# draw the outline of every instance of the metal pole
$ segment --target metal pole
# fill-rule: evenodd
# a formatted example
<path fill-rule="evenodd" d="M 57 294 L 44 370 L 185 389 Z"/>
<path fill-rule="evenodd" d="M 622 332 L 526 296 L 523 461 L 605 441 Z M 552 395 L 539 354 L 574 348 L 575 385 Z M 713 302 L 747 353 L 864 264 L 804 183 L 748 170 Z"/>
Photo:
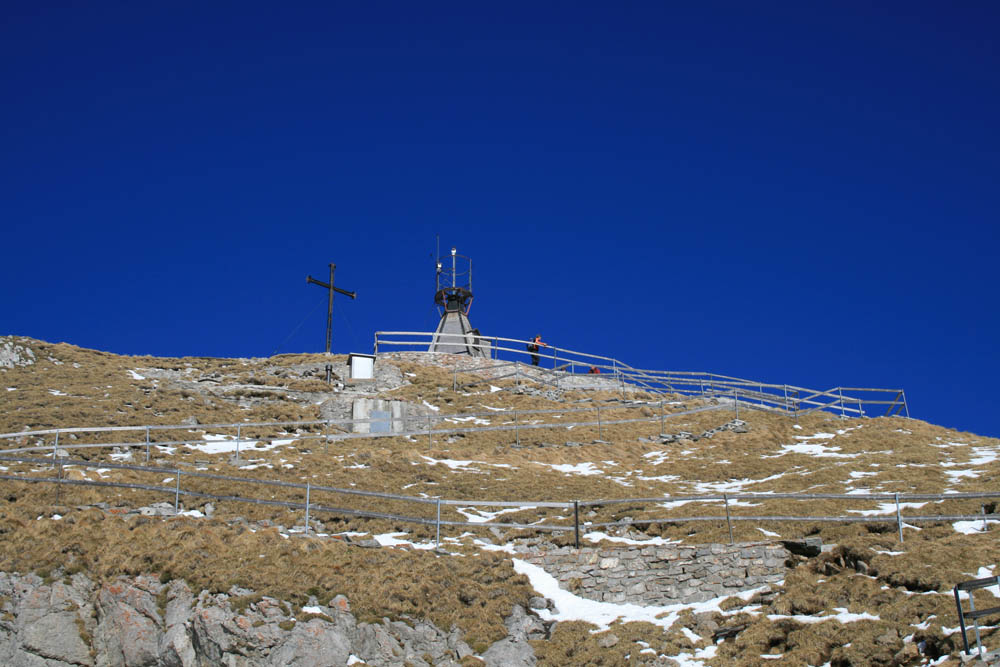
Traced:
<path fill-rule="evenodd" d="M 520 446 L 519 436 L 518 419 L 517 411 L 516 408 L 513 412 L 515 431 L 516 446 Z"/>
<path fill-rule="evenodd" d="M 575 544 L 575 548 L 578 549 L 580 548 L 579 522 L 579 501 L 574 501 L 574 522 Z"/>
<path fill-rule="evenodd" d="M 838 391 L 841 411 L 841 417 L 844 418 L 845 414 L 844 408 L 845 409 L 843 396 L 842 389 L 838 387 Z"/>
<path fill-rule="evenodd" d="M 453 367 L 453 392 L 457 390 L 457 367 L 458 363 L 457 358 Z"/>
<path fill-rule="evenodd" d="M 903 535 L 903 526 L 901 517 L 901 513 L 899 501 L 899 495 L 897 491 L 894 495 L 895 499 L 897 520 L 899 540 L 901 544 L 904 540 Z"/>
<path fill-rule="evenodd" d="M 600 405 L 598 403 L 597 407 L 597 411 L 599 431 L 599 440 L 603 440 L 601 417 Z"/>
<path fill-rule="evenodd" d="M 660 405 L 660 424 L 661 428 L 660 430 L 661 436 L 664 432 L 664 402 L 661 398 Z"/>
<path fill-rule="evenodd" d="M 787 415 L 788 407 L 788 389 L 787 384 L 783 386 L 784 400 L 784 405 L 786 413 Z"/>
<path fill-rule="evenodd" d="M 308 535 L 310 527 L 309 520 L 310 498 L 311 487 L 311 483 L 307 480 L 307 488 L 305 508 L 305 534 Z"/>
<path fill-rule="evenodd" d="M 55 468 L 58 455 L 58 447 L 59 435 L 60 431 L 56 429 L 52 459 L 53 461 L 53 469 Z"/>
<path fill-rule="evenodd" d="M 145 430 L 146 442 L 146 455 L 145 462 L 148 464 L 150 456 L 150 430 L 148 425 Z"/>
<path fill-rule="evenodd" d="M 908 418 L 910 417 L 908 409 L 908 404 L 905 395 L 905 391 L 901 391 L 902 395 L 904 409 L 906 414 L 906 417 Z"/>
<path fill-rule="evenodd" d="M 733 528 L 732 525 L 728 500 L 728 493 L 723 494 L 725 504 L 726 518 L 729 532 L 730 540 L 730 545 L 734 544 Z"/>
<path fill-rule="evenodd" d="M 335 264 L 331 263 L 329 266 L 330 271 L 328 305 L 328 312 L 325 349 L 326 354 L 329 355 L 331 350 L 332 326 L 332 312 L 334 293 L 334 278 Z M 329 368 L 327 380 L 329 383 Z"/>
<path fill-rule="evenodd" d="M 429 450 L 432 446 L 431 425 L 431 418 L 429 414 L 427 416 L 427 424 L 428 444 Z"/>
<path fill-rule="evenodd" d="M 179 512 L 179 499 L 180 479 L 181 473 L 178 468 L 174 470 L 176 475 L 175 480 L 175 501 L 174 505 L 175 513 Z"/>
<path fill-rule="evenodd" d="M 954 589 L 954 593 L 957 609 L 957 613 L 960 623 L 961 632 L 964 646 L 964 653 L 971 654 L 968 642 L 963 610 L 960 599 L 960 592 L 957 586 Z"/>
<path fill-rule="evenodd" d="M 441 509 L 441 499 L 438 497 L 436 505 L 436 548 L 440 548 L 440 531 Z"/>
<path fill-rule="evenodd" d="M 983 518 L 983 532 L 986 532 L 988 529 L 988 527 L 986 515 L 985 505 L 982 505 L 981 507 Z"/>
<path fill-rule="evenodd" d="M 240 443 L 241 439 L 241 426 L 237 425 L 236 453 L 236 465 L 239 466 Z"/>
<path fill-rule="evenodd" d="M 324 428 L 324 453 L 327 453 L 330 436 L 329 429 L 330 431 L 330 420 L 326 420 Z M 405 421 L 404 424 L 405 427 Z"/>

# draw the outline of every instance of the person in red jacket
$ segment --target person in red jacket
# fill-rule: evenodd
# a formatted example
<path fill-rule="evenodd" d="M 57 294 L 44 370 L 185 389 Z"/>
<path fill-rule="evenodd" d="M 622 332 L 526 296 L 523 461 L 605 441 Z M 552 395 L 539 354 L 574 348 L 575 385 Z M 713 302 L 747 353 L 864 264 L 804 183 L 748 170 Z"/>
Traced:
<path fill-rule="evenodd" d="M 540 358 L 538 354 L 533 354 L 538 352 L 540 347 L 549 347 L 546 343 L 541 340 L 541 335 L 537 335 L 527 344 L 527 350 L 533 353 L 531 356 L 531 361 L 533 366 L 538 366 L 539 364 Z"/>

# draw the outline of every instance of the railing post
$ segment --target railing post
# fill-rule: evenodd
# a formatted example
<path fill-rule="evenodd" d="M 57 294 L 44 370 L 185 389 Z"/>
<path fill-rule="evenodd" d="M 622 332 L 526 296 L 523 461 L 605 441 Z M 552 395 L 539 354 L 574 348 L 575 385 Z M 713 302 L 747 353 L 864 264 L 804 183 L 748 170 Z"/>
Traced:
<path fill-rule="evenodd" d="M 441 510 L 441 499 L 438 497 L 436 505 L 436 548 L 440 549 L 440 532 Z"/>
<path fill-rule="evenodd" d="M 900 543 L 904 542 L 903 531 L 903 525 L 901 517 L 901 512 L 899 500 L 899 495 L 897 491 L 894 495 L 895 500 L 897 521 L 898 529 L 898 534 Z"/>
<path fill-rule="evenodd" d="M 241 426 L 237 425 L 236 451 L 236 465 L 239 466 L 240 443 L 241 439 Z"/>
<path fill-rule="evenodd" d="M 453 392 L 457 391 L 457 372 L 458 362 L 457 356 L 453 368 Z"/>
<path fill-rule="evenodd" d="M 427 416 L 427 424 L 428 444 L 429 450 L 432 446 L 431 425 L 431 417 L 429 413 Z"/>
<path fill-rule="evenodd" d="M 516 408 L 513 412 L 515 432 L 515 436 L 516 446 L 520 446 L 519 436 L 518 417 Z"/>
<path fill-rule="evenodd" d="M 55 438 L 52 459 L 53 463 L 51 464 L 54 470 L 56 466 L 56 462 L 58 458 L 58 449 L 59 435 L 60 431 L 57 429 L 55 433 Z"/>
<path fill-rule="evenodd" d="M 330 433 L 329 433 L 331 425 L 330 420 L 326 420 L 324 427 L 324 453 L 328 453 L 328 446 L 330 437 Z M 404 431 L 405 429 L 405 421 L 404 423 Z"/>
<path fill-rule="evenodd" d="M 307 481 L 306 497 L 305 510 L 305 533 L 308 537 L 310 526 L 309 522 L 310 514 L 310 501 L 311 483 Z"/>
<path fill-rule="evenodd" d="M 599 440 L 603 440 L 602 426 L 601 415 L 600 405 L 598 403 L 597 408 L 597 412 L 599 432 Z"/>
<path fill-rule="evenodd" d="M 845 408 L 843 395 L 842 388 L 838 387 L 839 400 L 840 404 L 841 412 L 841 417 L 844 418 L 845 416 Z"/>
<path fill-rule="evenodd" d="M 145 431 L 145 437 L 146 441 L 145 444 L 146 454 L 145 459 L 145 463 L 148 464 L 150 456 L 150 430 L 149 426 L 146 426 Z"/>
<path fill-rule="evenodd" d="M 788 389 L 787 384 L 783 386 L 784 402 L 784 406 L 786 414 L 787 414 L 788 410 Z"/>
<path fill-rule="evenodd" d="M 179 512 L 179 499 L 180 481 L 181 473 L 179 469 L 175 469 L 175 502 L 174 504 L 175 514 Z"/>
<path fill-rule="evenodd" d="M 739 405 L 738 392 L 738 388 L 734 388 L 734 395 L 735 417 L 737 419 L 739 419 Z"/>
<path fill-rule="evenodd" d="M 660 405 L 660 434 L 662 435 L 664 432 L 664 402 L 661 398 Z"/>
<path fill-rule="evenodd" d="M 986 532 L 988 529 L 988 525 L 986 515 L 985 505 L 981 505 L 981 509 L 983 517 L 983 532 Z"/>
<path fill-rule="evenodd" d="M 904 410 L 908 419 L 910 417 L 908 409 L 908 405 L 905 394 L 905 391 L 901 391 L 904 409 Z"/>
<path fill-rule="evenodd" d="M 578 549 L 580 548 L 579 521 L 579 500 L 574 501 L 574 524 L 575 544 L 575 548 Z"/>
<path fill-rule="evenodd" d="M 734 544 L 734 540 L 733 529 L 731 519 L 728 498 L 728 493 L 723 494 L 724 499 L 727 523 L 729 532 L 730 540 L 730 545 Z"/>

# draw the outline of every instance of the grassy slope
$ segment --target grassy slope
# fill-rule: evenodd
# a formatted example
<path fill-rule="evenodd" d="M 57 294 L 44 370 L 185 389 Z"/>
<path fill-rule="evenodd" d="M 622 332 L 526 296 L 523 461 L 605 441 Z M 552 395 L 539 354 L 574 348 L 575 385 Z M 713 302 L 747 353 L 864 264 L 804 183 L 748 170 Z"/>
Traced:
<path fill-rule="evenodd" d="M 658 445 L 637 440 L 659 432 L 659 423 L 604 427 L 605 444 L 548 448 L 536 445 L 597 439 L 597 428 L 523 430 L 521 448 L 512 447 L 513 433 L 486 432 L 432 442 L 395 438 L 345 441 L 327 448 L 311 440 L 246 455 L 264 467 L 236 472 L 227 456 L 180 450 L 172 456 L 154 455 L 164 466 L 190 465 L 227 474 L 392 492 L 453 498 L 541 500 L 654 497 L 710 491 L 711 485 L 746 479 L 745 492 L 841 493 L 861 488 L 876 492 L 996 491 L 998 462 L 975 464 L 985 450 L 1000 451 L 998 441 L 906 419 L 843 420 L 824 414 L 794 419 L 758 412 L 745 412 L 749 433 L 721 433 L 709 440 Z M 421 551 L 352 549 L 332 540 L 283 540 L 274 531 L 246 532 L 225 522 L 238 516 L 293 526 L 302 516 L 274 508 L 232 503 L 219 503 L 213 521 L 116 519 L 70 507 L 99 500 L 130 507 L 167 499 L 149 493 L 87 488 L 61 489 L 4 482 L 0 522 L 0 567 L 11 570 L 84 568 L 101 577 L 146 570 L 188 579 L 196 586 L 225 590 L 236 584 L 302 604 L 309 591 L 321 599 L 343 591 L 361 618 L 427 616 L 445 628 L 457 623 L 479 647 L 504 633 L 500 620 L 512 603 L 524 603 L 531 592 L 505 559 L 456 544 L 453 550 L 470 554 L 441 569 L 438 556 Z M 969 536 L 957 534 L 949 523 L 923 524 L 898 545 L 893 526 L 878 523 L 844 525 L 809 523 L 736 523 L 736 540 L 761 539 L 760 528 L 789 537 L 813 534 L 841 547 L 792 571 L 774 601 L 748 611 L 782 615 L 830 613 L 834 607 L 877 614 L 880 621 L 842 625 L 834 621 L 812 624 L 739 612 L 713 622 L 749 626 L 719 648 L 716 664 L 753 663 L 749 656 L 768 652 L 785 656 L 765 664 L 817 664 L 840 659 L 842 664 L 919 663 L 914 642 L 926 640 L 929 652 L 954 653 L 956 637 L 941 630 L 958 625 L 949 587 L 995 561 L 997 532 Z M 239 395 L 212 397 L 162 381 L 133 379 L 129 369 L 168 368 L 196 379 L 214 373 L 269 395 L 268 386 L 315 392 L 326 386 L 294 372 L 278 378 L 274 368 L 322 362 L 319 355 L 284 356 L 270 360 L 128 357 L 32 341 L 36 365 L 0 371 L 0 431 L 86 425 L 174 424 L 192 415 L 202 423 L 315 419 L 319 408 L 279 398 L 249 409 L 238 404 Z M 669 655 L 693 647 L 677 626 L 669 632 L 636 623 L 612 629 L 621 642 L 602 648 L 582 623 L 561 624 L 552 639 L 535 645 L 543 663 L 617 664 L 638 653 L 636 638 Z M 442 414 L 496 407 L 519 409 L 569 407 L 536 397 L 505 392 L 466 395 L 450 391 L 452 376 L 442 369 L 400 363 L 410 383 L 384 396 L 440 405 Z M 742 514 L 842 514 L 846 509 L 874 509 L 870 503 L 776 501 L 733 509 Z M 728 540 L 724 522 L 653 525 L 646 532 L 697 543 Z M 388 521 L 341 521 L 321 515 L 328 531 L 409 532 L 412 539 L 432 539 L 431 530 Z M 432 507 L 316 494 L 311 502 L 431 517 Z M 664 516 L 664 510 L 645 503 L 601 506 L 585 518 L 593 522 Z M 734 417 L 720 410 L 668 420 L 666 430 L 700 433 Z M 828 446 L 826 458 L 784 450 L 798 436 L 841 431 L 835 438 L 804 441 Z M 979 503 L 951 501 L 914 510 L 925 514 L 979 512 Z M 524 510 L 501 520 L 568 522 L 557 510 Z M 557 472 L 550 465 L 590 462 L 606 474 L 583 476 Z M 72 523 L 34 522 L 39 507 L 57 505 Z M 670 510 L 675 516 L 720 514 L 720 506 L 688 504 Z M 427 463 L 427 458 L 475 460 L 465 472 Z M 162 481 L 125 472 L 103 474 L 150 484 Z M 246 489 L 210 482 L 212 493 L 247 493 Z M 637 410 L 603 410 L 604 419 L 638 416 Z M 564 401 L 594 399 L 592 392 L 567 392 Z M 979 476 L 948 477 L 948 471 L 974 469 Z M 273 496 L 303 501 L 302 493 L 275 491 Z M 96 472 L 75 468 L 69 476 L 96 478 Z M 464 520 L 453 508 L 444 509 L 443 519 Z M 689 617 L 687 625 L 704 631 L 703 622 Z M 552 423 L 584 418 L 545 416 Z M 83 450 L 86 458 L 107 456 L 97 450 Z M 231 566 L 205 566 L 239 561 L 237 575 Z M 178 545 L 168 558 L 162 544 Z M 174 431 L 157 437 L 183 437 Z"/>

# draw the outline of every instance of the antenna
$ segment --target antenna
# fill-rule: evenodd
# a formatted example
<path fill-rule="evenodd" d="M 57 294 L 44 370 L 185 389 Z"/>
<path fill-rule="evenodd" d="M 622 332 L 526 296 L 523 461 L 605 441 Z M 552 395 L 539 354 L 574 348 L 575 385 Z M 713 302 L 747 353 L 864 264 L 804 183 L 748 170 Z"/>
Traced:
<path fill-rule="evenodd" d="M 444 311 L 428 351 L 467 354 L 471 356 L 487 356 L 481 345 L 478 330 L 472 328 L 468 316 L 473 298 L 471 266 L 471 258 L 458 253 L 456 247 L 452 247 L 448 255 L 444 256 L 439 255 L 436 261 L 436 290 L 434 300 Z"/>

